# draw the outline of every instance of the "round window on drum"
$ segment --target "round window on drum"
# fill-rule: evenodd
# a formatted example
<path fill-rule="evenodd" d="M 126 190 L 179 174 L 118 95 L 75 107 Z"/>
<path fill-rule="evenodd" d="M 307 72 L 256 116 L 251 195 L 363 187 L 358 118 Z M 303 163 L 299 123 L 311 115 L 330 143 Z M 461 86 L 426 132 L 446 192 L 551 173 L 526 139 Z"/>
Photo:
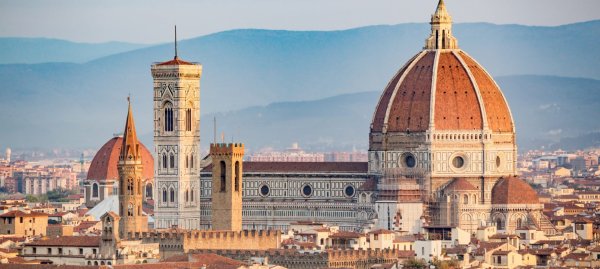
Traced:
<path fill-rule="evenodd" d="M 312 196 L 313 192 L 313 189 L 311 185 L 306 184 L 306 185 L 303 186 L 301 191 L 302 191 L 303 196 L 308 197 Z"/>
<path fill-rule="evenodd" d="M 417 165 L 416 158 L 412 153 L 405 153 L 401 155 L 400 160 L 400 166 L 406 168 L 413 168 Z"/>
<path fill-rule="evenodd" d="M 465 164 L 465 159 L 461 156 L 455 156 L 452 161 L 452 165 L 456 168 L 463 168 Z"/>
<path fill-rule="evenodd" d="M 270 192 L 270 190 L 269 186 L 265 184 L 266 185 L 262 185 L 259 189 L 260 193 L 260 195 L 264 197 L 269 196 Z"/>
<path fill-rule="evenodd" d="M 351 185 L 347 185 L 349 186 L 346 186 L 344 190 L 344 194 L 348 197 L 353 197 L 355 193 L 355 188 Z"/>

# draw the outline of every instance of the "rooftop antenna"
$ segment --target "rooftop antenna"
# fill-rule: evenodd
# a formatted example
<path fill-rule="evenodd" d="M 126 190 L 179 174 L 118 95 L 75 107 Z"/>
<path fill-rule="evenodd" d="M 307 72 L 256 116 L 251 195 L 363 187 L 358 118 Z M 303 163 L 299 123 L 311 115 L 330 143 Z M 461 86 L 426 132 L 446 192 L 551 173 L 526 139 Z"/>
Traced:
<path fill-rule="evenodd" d="M 177 59 L 178 57 L 177 39 L 177 28 L 175 24 L 174 28 L 175 32 L 174 31 L 175 37 L 174 35 L 175 39 L 174 47 L 175 51 L 175 55 L 174 59 Z"/>

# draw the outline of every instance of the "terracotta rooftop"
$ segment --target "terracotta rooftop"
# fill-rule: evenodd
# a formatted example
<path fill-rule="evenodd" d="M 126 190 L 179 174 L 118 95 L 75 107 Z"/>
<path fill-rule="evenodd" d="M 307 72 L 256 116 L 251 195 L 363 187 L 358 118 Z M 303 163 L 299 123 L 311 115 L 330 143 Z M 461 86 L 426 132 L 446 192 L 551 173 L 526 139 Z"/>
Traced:
<path fill-rule="evenodd" d="M 506 178 L 502 178 L 496 183 L 492 189 L 492 204 L 539 204 L 539 200 L 535 191 L 530 185 L 520 179 L 516 177 L 508 177 Z"/>
<path fill-rule="evenodd" d="M 353 238 L 358 238 L 364 235 L 355 232 L 345 231 L 340 231 L 336 233 L 331 235 L 330 234 L 330 238 L 344 238 L 348 239 Z"/>
<path fill-rule="evenodd" d="M 48 214 L 32 211 L 29 213 L 19 210 L 14 210 L 0 215 L 0 217 L 39 217 L 48 216 Z"/>
<path fill-rule="evenodd" d="M 117 167 L 123 142 L 123 137 L 113 137 L 101 147 L 94 157 L 90 165 L 87 176 L 87 180 L 97 180 L 101 182 L 107 179 L 112 180 L 118 180 L 119 176 Z M 154 179 L 154 159 L 148 149 L 140 142 L 139 143 L 141 151 L 143 167 L 143 179 Z"/>
<path fill-rule="evenodd" d="M 243 172 L 248 173 L 326 173 L 368 173 L 368 162 L 243 162 Z M 204 172 L 212 172 L 212 163 L 202 170 Z"/>
<path fill-rule="evenodd" d="M 362 184 L 358 189 L 358 190 L 363 191 L 376 191 L 377 189 L 377 179 L 374 177 L 372 176 L 368 178 L 367 181 Z"/>
<path fill-rule="evenodd" d="M 463 178 L 456 178 L 449 184 L 445 187 L 445 190 L 464 191 L 477 191 L 477 188 L 473 186 L 470 182 Z"/>
<path fill-rule="evenodd" d="M 160 66 L 171 65 L 193 65 L 193 63 L 182 60 L 178 57 L 175 57 L 174 59 L 167 61 L 156 64 Z"/>
<path fill-rule="evenodd" d="M 62 246 L 85 247 L 98 247 L 100 244 L 100 236 L 60 236 L 56 237 L 34 241 L 24 245 L 31 246 Z"/>

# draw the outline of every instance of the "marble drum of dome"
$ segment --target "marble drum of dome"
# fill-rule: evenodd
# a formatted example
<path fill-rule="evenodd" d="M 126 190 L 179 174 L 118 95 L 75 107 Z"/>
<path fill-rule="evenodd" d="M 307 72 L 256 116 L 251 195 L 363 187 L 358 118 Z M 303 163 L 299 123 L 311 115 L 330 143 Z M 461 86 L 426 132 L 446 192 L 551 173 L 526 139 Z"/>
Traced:
<path fill-rule="evenodd" d="M 383 173 L 385 169 L 401 168 L 407 171 L 419 170 L 433 177 L 494 177 L 516 175 L 516 149 L 514 124 L 510 110 L 503 93 L 488 72 L 467 53 L 458 48 L 458 42 L 452 34 L 452 20 L 442 3 L 431 17 L 431 33 L 423 50 L 410 59 L 392 78 L 382 93 L 372 119 L 369 144 L 369 171 L 376 173 Z"/>

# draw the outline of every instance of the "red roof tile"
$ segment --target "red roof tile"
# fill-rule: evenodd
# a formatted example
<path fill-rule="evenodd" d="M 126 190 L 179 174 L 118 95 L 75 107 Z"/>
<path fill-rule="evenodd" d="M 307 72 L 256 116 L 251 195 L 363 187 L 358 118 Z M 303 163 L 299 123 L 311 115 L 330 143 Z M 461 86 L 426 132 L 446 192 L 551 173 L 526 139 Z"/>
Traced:
<path fill-rule="evenodd" d="M 100 236 L 60 236 L 58 237 L 48 238 L 27 243 L 24 245 L 31 246 L 63 246 L 84 247 L 98 247 L 100 244 Z"/>
<path fill-rule="evenodd" d="M 94 180 L 103 181 L 107 179 L 118 180 L 119 176 L 117 167 L 123 142 L 123 137 L 113 137 L 101 147 L 94 157 L 88 171 L 87 178 L 89 180 Z M 153 156 L 145 146 L 140 142 L 139 144 L 141 148 L 143 168 L 143 179 L 154 179 L 154 163 Z"/>
<path fill-rule="evenodd" d="M 492 189 L 492 204 L 539 204 L 539 200 L 535 191 L 531 186 L 523 181 L 517 177 L 509 177 L 507 178 L 502 178 L 496 183 Z"/>
<path fill-rule="evenodd" d="M 182 60 L 180 58 L 176 57 L 172 60 L 166 61 L 167 62 L 158 63 L 157 65 L 161 66 L 168 65 L 193 65 L 193 63 Z"/>

